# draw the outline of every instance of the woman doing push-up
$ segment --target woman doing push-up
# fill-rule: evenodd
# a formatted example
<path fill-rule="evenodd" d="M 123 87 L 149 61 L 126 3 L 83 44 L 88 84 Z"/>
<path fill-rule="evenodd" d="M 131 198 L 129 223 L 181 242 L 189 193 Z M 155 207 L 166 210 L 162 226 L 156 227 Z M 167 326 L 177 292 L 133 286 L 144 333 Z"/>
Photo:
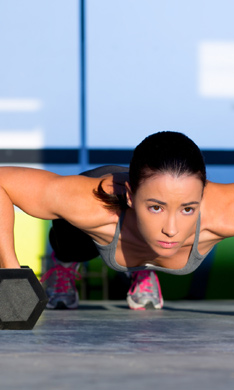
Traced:
<path fill-rule="evenodd" d="M 13 204 L 30 215 L 42 219 L 53 220 L 53 226 L 50 233 L 50 241 L 60 263 L 86 261 L 92 259 L 98 252 L 107 265 L 117 271 L 127 272 L 150 271 L 161 271 L 178 275 L 182 275 L 192 272 L 198 267 L 215 244 L 228 237 L 234 236 L 234 184 L 218 184 L 207 181 L 205 166 L 201 152 L 194 142 L 184 135 L 176 132 L 160 132 L 149 136 L 136 147 L 129 168 L 107 166 L 76 176 L 61 176 L 47 171 L 27 168 L 11 167 L 0 167 L 0 206 L 1 212 L 0 259 L 2 268 L 20 268 L 15 252 L 13 232 L 14 218 Z M 134 306 L 134 300 L 130 293 L 127 300 Z M 66 253 L 69 247 L 70 255 Z"/>

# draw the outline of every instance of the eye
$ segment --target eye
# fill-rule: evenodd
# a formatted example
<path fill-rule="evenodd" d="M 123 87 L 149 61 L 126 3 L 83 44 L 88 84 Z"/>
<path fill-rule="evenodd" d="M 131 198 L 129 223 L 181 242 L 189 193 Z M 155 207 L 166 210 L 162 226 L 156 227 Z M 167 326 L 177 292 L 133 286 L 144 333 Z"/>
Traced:
<path fill-rule="evenodd" d="M 153 205 L 155 206 L 151 206 L 149 207 L 150 211 L 152 211 L 154 213 L 158 213 L 162 211 L 162 208 L 158 205 Z"/>
<path fill-rule="evenodd" d="M 194 208 L 190 207 L 185 207 L 182 212 L 184 213 L 182 214 L 189 215 L 190 215 L 194 213 Z"/>

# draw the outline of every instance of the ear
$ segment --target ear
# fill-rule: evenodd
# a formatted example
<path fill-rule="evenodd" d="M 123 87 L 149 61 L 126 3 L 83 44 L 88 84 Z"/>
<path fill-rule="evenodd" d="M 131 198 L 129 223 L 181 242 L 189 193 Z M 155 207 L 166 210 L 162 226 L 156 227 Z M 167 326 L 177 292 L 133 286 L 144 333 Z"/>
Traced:
<path fill-rule="evenodd" d="M 125 183 L 126 193 L 126 197 L 128 206 L 131 208 L 133 207 L 133 203 L 132 196 L 133 196 L 129 182 L 126 181 Z"/>

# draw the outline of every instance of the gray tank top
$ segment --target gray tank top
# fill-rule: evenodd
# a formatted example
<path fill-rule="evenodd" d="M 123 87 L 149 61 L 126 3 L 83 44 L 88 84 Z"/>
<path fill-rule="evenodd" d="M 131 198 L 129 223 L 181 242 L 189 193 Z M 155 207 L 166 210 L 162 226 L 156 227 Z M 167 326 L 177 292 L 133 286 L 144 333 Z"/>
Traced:
<path fill-rule="evenodd" d="M 110 244 L 106 245 L 102 245 L 94 241 L 95 244 L 103 260 L 107 266 L 119 272 L 133 272 L 143 270 L 148 270 L 161 271 L 165 273 L 173 274 L 178 275 L 185 275 L 191 273 L 198 268 L 210 251 L 203 255 L 198 252 L 198 246 L 200 230 L 200 213 L 197 223 L 194 242 L 187 264 L 183 268 L 179 269 L 171 269 L 149 264 L 143 266 L 133 267 L 127 267 L 117 264 L 115 257 L 115 254 L 120 232 L 124 217 L 126 211 L 122 212 L 118 223 L 116 229 L 115 234 L 113 240 Z"/>

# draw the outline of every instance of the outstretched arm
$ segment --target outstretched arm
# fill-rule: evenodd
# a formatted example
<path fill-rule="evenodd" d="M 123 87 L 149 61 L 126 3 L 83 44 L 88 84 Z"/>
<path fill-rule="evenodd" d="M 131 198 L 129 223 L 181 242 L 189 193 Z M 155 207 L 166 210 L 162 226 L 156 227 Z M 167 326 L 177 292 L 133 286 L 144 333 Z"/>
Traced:
<path fill-rule="evenodd" d="M 32 215 L 48 218 L 53 217 L 53 215 L 50 211 L 49 207 L 43 207 L 43 197 L 41 192 L 49 178 L 49 176 L 54 177 L 53 174 L 44 174 L 43 171 L 9 167 L 2 167 L 0 170 L 0 268 L 18 268 L 19 264 L 15 254 L 14 243 L 14 237 L 13 233 L 14 229 L 14 205 L 16 205 Z"/>
<path fill-rule="evenodd" d="M 14 238 L 13 234 L 14 224 L 14 211 L 12 203 L 8 195 L 3 188 L 0 188 L 0 268 L 19 268 L 20 266 L 16 257 L 14 246 Z"/>
<path fill-rule="evenodd" d="M 100 225 L 105 218 L 106 213 L 98 203 L 94 198 L 92 191 L 96 186 L 97 179 L 87 178 L 80 176 L 71 176 L 63 177 L 50 172 L 36 169 L 12 167 L 2 167 L 0 170 L 0 266 L 7 268 L 18 268 L 19 264 L 15 254 L 13 230 L 14 224 L 14 204 L 31 216 L 42 219 L 48 219 L 64 218 L 74 225 L 83 229 L 91 229 L 97 225 Z"/>

